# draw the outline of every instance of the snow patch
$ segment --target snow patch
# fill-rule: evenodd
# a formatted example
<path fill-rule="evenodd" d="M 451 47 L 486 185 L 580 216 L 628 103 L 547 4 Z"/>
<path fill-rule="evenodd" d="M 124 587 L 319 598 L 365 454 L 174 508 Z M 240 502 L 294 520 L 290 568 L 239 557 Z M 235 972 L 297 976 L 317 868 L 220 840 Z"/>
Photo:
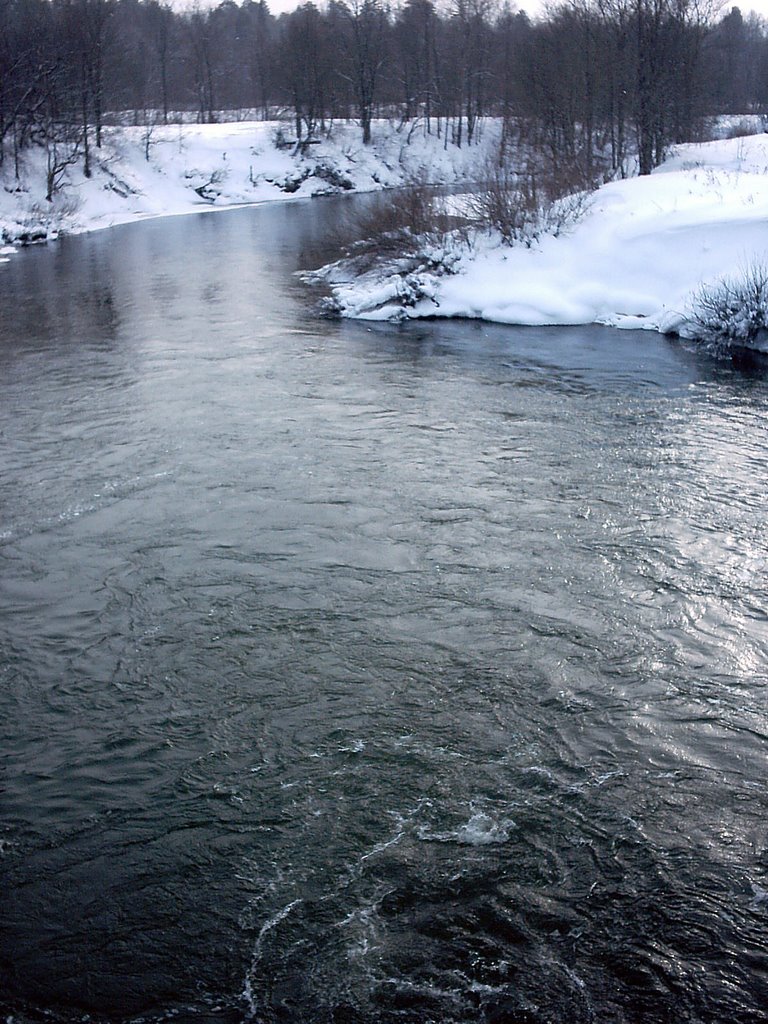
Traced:
<path fill-rule="evenodd" d="M 463 253 L 450 274 L 431 281 L 429 301 L 400 304 L 389 274 L 332 285 L 334 301 L 341 315 L 364 318 L 467 317 L 521 325 L 568 325 L 598 323 L 625 329 L 650 329 L 667 333 L 684 332 L 691 317 L 691 301 L 702 282 L 714 281 L 750 263 L 764 262 L 768 246 L 768 134 L 679 147 L 653 175 L 609 183 L 598 190 L 581 220 L 564 236 L 545 235 L 529 247 L 506 247 L 497 242 Z"/>

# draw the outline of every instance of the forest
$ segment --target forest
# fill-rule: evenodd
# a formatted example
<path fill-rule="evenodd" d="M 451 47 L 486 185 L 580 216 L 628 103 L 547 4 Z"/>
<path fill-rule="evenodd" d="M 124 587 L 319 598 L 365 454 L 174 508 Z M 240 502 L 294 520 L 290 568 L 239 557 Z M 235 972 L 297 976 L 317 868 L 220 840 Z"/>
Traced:
<path fill-rule="evenodd" d="M 65 165 L 81 161 L 87 176 L 105 124 L 164 124 L 181 117 L 209 123 L 223 117 L 283 119 L 286 144 L 308 147 L 338 119 L 358 121 L 365 143 L 377 116 L 444 138 L 445 145 L 471 146 L 482 117 L 503 118 L 503 146 L 524 143 L 583 179 L 624 173 L 629 156 L 642 175 L 652 171 L 670 144 L 702 138 L 709 117 L 722 113 L 760 112 L 768 109 L 768 25 L 753 13 L 745 17 L 736 6 L 724 15 L 693 0 L 574 0 L 550 6 L 537 20 L 493 0 L 409 0 L 393 8 L 378 0 L 333 0 L 322 8 L 307 2 L 291 13 L 274 16 L 265 2 L 226 0 L 213 9 L 179 11 L 153 0 L 0 0 L 0 165 L 12 163 L 17 172 L 26 147 L 46 146 L 54 181 Z"/>

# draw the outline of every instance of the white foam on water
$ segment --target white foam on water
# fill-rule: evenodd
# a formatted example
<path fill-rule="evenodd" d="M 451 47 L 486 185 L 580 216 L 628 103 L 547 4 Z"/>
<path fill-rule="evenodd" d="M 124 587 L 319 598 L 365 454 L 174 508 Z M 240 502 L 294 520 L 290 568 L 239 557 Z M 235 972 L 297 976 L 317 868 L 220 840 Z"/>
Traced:
<path fill-rule="evenodd" d="M 243 990 L 241 995 L 248 1007 L 248 1019 L 253 1018 L 258 1010 L 253 991 L 252 977 L 259 962 L 265 937 L 285 919 L 295 907 L 303 902 L 301 899 L 295 899 L 277 912 L 262 925 L 255 943 L 250 966 L 246 974 Z"/>
<path fill-rule="evenodd" d="M 379 896 L 373 903 L 353 909 L 344 919 L 340 921 L 338 927 L 349 930 L 352 934 L 347 947 L 347 954 L 351 961 L 362 960 L 369 954 L 380 947 L 379 932 L 379 922 L 378 907 L 383 897 Z"/>
<path fill-rule="evenodd" d="M 357 738 L 352 741 L 349 746 L 343 746 L 339 748 L 339 752 L 350 753 L 361 753 L 365 748 L 365 744 L 364 740 Z"/>
<path fill-rule="evenodd" d="M 498 820 L 483 812 L 475 812 L 467 822 L 455 830 L 443 832 L 432 832 L 425 828 L 420 828 L 417 833 L 419 838 L 425 841 L 451 843 L 477 846 L 499 844 L 509 841 L 511 830 L 516 827 L 515 822 L 511 819 L 506 818 Z"/>
<path fill-rule="evenodd" d="M 396 845 L 400 842 L 404 835 L 404 831 L 398 831 L 396 834 L 376 844 L 366 853 L 360 857 L 360 864 L 382 852 L 388 848 Z"/>

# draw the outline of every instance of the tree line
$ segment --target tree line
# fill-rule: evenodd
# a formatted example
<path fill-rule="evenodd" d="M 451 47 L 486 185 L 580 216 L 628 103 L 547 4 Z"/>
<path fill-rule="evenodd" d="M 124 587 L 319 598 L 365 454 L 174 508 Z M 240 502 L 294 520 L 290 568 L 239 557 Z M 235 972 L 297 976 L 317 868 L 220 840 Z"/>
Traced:
<path fill-rule="evenodd" d="M 494 0 L 408 0 L 394 8 L 379 0 L 332 0 L 321 8 L 310 2 L 276 18 L 264 0 L 225 1 L 213 9 L 179 12 L 155 0 L 0 0 L 0 164 L 13 159 L 17 173 L 24 148 L 38 144 L 47 149 L 50 196 L 69 162 L 81 161 L 88 176 L 94 148 L 101 147 L 103 125 L 127 118 L 138 124 L 167 123 L 185 111 L 201 122 L 214 122 L 222 111 L 250 110 L 260 117 L 289 116 L 291 142 L 305 146 L 336 120 L 356 119 L 367 144 L 375 116 L 385 116 L 444 138 L 446 145 L 472 145 L 482 117 L 503 117 L 503 146 L 524 142 L 553 161 L 589 178 L 599 168 L 620 171 L 633 156 L 644 174 L 659 163 L 668 144 L 696 139 L 708 114 L 768 110 L 768 26 L 754 14 L 745 18 L 738 8 L 716 18 L 697 0 L 570 0 L 552 5 L 536 20 Z"/>

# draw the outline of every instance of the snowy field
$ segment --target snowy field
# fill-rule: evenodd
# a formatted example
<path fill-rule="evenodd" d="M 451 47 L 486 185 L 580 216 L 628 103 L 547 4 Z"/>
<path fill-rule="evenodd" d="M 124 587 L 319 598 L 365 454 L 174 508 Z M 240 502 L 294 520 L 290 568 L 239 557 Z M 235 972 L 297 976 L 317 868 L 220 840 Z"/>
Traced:
<path fill-rule="evenodd" d="M 154 216 L 174 215 L 237 205 L 306 198 L 331 192 L 364 191 L 400 185 L 416 176 L 438 184 L 469 180 L 478 160 L 483 164 L 498 142 L 498 126 L 491 121 L 483 125 L 479 145 L 466 150 L 446 145 L 435 136 L 426 136 L 421 126 L 398 127 L 398 123 L 376 122 L 372 146 L 362 146 L 360 128 L 353 124 L 335 124 L 331 139 L 309 147 L 304 155 L 295 152 L 295 147 L 276 148 L 275 139 L 280 129 L 290 139 L 290 126 L 273 122 L 240 122 L 208 125 L 158 126 L 149 133 L 142 127 L 104 128 L 102 150 L 92 149 L 93 175 L 88 179 L 83 176 L 82 161 L 66 170 L 61 189 L 46 203 L 45 156 L 43 149 L 23 151 L 18 181 L 9 155 L 0 173 L 0 238 L 5 246 L 0 258 L 8 258 L 14 243 L 55 237 L 58 232 L 78 233 Z"/>
<path fill-rule="evenodd" d="M 623 328 L 641 328 L 685 334 L 692 296 L 702 283 L 710 283 L 757 262 L 768 262 L 768 134 L 759 135 L 679 147 L 652 176 L 613 182 L 597 190 L 580 221 L 561 237 L 543 236 L 531 247 L 508 248 L 494 239 L 484 239 L 458 260 L 450 277 L 420 273 L 419 288 L 429 296 L 407 309 L 397 297 L 405 291 L 393 276 L 372 281 L 334 283 L 335 303 L 343 315 L 374 319 L 413 317 L 468 317 L 521 325 L 566 325 L 600 323 Z"/>

